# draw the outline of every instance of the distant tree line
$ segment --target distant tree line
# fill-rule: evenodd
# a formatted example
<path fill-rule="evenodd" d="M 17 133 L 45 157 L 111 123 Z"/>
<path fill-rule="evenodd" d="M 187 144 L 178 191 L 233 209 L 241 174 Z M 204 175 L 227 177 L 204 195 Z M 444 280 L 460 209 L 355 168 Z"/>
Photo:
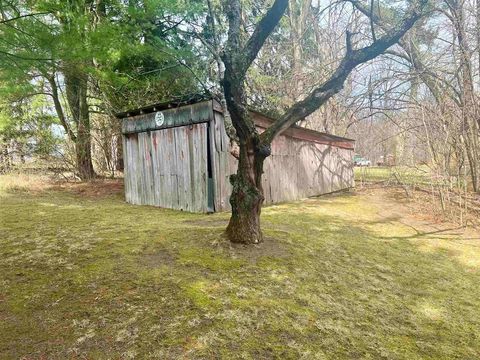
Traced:
<path fill-rule="evenodd" d="M 55 148 L 46 146 L 56 132 L 47 135 L 42 129 L 57 125 L 62 129 L 70 146 L 66 146 L 61 154 L 67 156 L 77 176 L 84 180 L 96 177 L 95 168 L 103 171 L 106 165 L 110 170 L 121 167 L 121 142 L 119 138 L 119 124 L 112 114 L 125 109 L 201 91 L 201 84 L 207 80 L 202 56 L 196 53 L 189 38 L 178 30 L 185 21 L 192 21 L 202 13 L 202 2 L 94 0 L 44 0 L 34 1 L 0 0 L 0 131 L 4 145 L 28 137 L 35 146 L 35 153 L 50 155 Z M 94 168 L 92 150 L 98 158 Z"/>

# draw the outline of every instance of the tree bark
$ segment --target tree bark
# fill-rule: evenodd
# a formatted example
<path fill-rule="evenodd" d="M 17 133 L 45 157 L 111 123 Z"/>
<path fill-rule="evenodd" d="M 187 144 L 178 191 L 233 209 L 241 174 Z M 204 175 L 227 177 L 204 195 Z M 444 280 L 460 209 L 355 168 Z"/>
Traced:
<path fill-rule="evenodd" d="M 116 137 L 116 145 L 115 150 L 116 148 L 116 155 L 115 160 L 116 158 L 115 165 L 115 170 L 124 172 L 123 146 L 121 130 L 120 132 Z"/>
<path fill-rule="evenodd" d="M 238 166 L 236 174 L 231 176 L 232 192 L 230 199 L 232 210 L 232 215 L 226 231 L 228 237 L 233 243 L 256 244 L 262 242 L 262 234 L 260 224 L 261 207 L 264 201 L 263 190 L 261 182 L 263 170 L 263 163 L 266 157 L 270 155 L 269 147 L 262 147 L 258 133 L 246 107 L 246 93 L 243 79 L 237 77 L 237 72 L 232 69 L 235 65 L 227 60 L 226 65 L 227 70 L 224 77 L 223 86 L 225 93 L 225 97 L 229 113 L 238 135 L 239 143 Z"/>
<path fill-rule="evenodd" d="M 90 180 L 96 177 L 96 175 L 93 167 L 91 149 L 91 143 L 90 128 L 89 119 L 85 118 L 81 118 L 78 126 L 77 139 L 75 146 L 76 152 L 76 161 L 78 176 L 83 180 Z"/>
<path fill-rule="evenodd" d="M 76 164 L 78 176 L 83 180 L 92 180 L 96 175 L 93 166 L 91 148 L 90 120 L 87 99 L 87 76 L 75 65 L 67 65 L 64 74 L 67 100 L 73 119 L 77 126 L 77 132 L 75 140 Z"/>
<path fill-rule="evenodd" d="M 263 239 L 260 223 L 260 218 L 261 210 L 264 200 L 262 182 L 263 164 L 265 157 L 259 154 L 252 142 L 248 143 L 242 142 L 240 144 L 239 162 L 237 174 L 231 176 L 231 181 L 233 188 L 230 199 L 230 203 L 232 207 L 232 213 L 227 230 L 227 234 L 230 240 L 235 243 L 252 244 L 259 244 Z"/>

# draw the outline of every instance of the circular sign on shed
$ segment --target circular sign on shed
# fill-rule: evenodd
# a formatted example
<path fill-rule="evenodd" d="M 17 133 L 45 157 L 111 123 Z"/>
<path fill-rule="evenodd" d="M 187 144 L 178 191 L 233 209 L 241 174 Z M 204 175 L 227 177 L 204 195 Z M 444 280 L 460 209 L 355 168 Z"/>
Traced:
<path fill-rule="evenodd" d="M 164 114 L 161 112 L 157 112 L 155 116 L 155 125 L 159 127 L 163 125 L 164 123 Z"/>

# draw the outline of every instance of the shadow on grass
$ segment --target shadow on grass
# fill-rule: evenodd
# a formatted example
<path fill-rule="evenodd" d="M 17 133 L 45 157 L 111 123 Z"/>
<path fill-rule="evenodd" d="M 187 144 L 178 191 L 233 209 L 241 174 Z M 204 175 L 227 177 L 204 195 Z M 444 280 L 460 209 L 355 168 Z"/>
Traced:
<path fill-rule="evenodd" d="M 62 192 L 10 195 L 2 198 L 0 233 L 0 281 L 3 287 L 0 297 L 0 352 L 7 358 L 129 357 L 146 358 L 311 358 L 475 358 L 479 353 L 480 316 L 477 310 L 480 305 L 479 275 L 446 250 L 423 251 L 417 240 L 430 241 L 433 234 L 422 234 L 400 223 L 397 217 L 371 217 L 378 212 L 360 197 L 349 194 L 266 208 L 262 220 L 267 241 L 256 247 L 232 246 L 222 237 L 228 214 L 201 215 L 127 204 L 114 197 L 99 198 L 94 201 Z"/>

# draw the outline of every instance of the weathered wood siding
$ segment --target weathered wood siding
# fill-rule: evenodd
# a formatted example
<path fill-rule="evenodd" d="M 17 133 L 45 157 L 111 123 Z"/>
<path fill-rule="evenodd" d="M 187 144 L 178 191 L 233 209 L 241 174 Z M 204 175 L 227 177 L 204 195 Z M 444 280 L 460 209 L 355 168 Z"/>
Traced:
<path fill-rule="evenodd" d="M 230 154 L 230 142 L 225 130 L 223 116 L 223 114 L 215 111 L 213 119 L 210 126 L 210 142 L 212 158 L 212 168 L 214 184 L 214 201 L 215 211 L 226 211 L 231 209 L 229 201 L 232 188 L 229 177 L 236 172 L 237 166 L 237 160 Z"/>
<path fill-rule="evenodd" d="M 331 145 L 320 144 L 287 137 L 281 135 L 272 143 L 272 155 L 265 160 L 264 175 L 262 179 L 266 203 L 270 204 L 295 200 L 329 193 L 349 188 L 354 186 L 353 177 L 353 167 L 352 162 L 353 154 L 352 150 L 339 148 Z"/>
<path fill-rule="evenodd" d="M 263 185 L 266 204 L 271 204 L 292 201 L 333 192 L 354 187 L 353 162 L 353 150 L 294 138 L 290 136 L 279 135 L 272 144 L 272 155 L 266 159 L 264 166 Z M 231 209 L 229 199 L 232 189 L 229 179 L 230 175 L 236 173 L 237 161 L 230 153 L 229 142 L 223 124 L 223 118 L 221 113 L 215 112 L 214 117 L 214 124 L 211 137 L 215 139 L 214 149 L 215 155 L 215 206 L 215 211 L 227 211 Z M 263 128 L 258 128 L 261 133 Z"/>
<path fill-rule="evenodd" d="M 207 188 L 207 123 L 201 123 L 192 125 L 128 134 L 124 135 L 124 148 L 125 170 L 124 176 L 126 201 L 135 204 L 151 205 L 194 212 L 206 212 L 208 199 Z"/>
<path fill-rule="evenodd" d="M 122 120 L 122 133 L 125 134 L 137 133 L 181 126 L 206 122 L 210 120 L 212 116 L 212 101 L 205 101 L 187 106 L 168 109 L 161 111 L 163 118 L 161 123 L 157 123 L 155 118 L 157 113 L 156 112 L 131 116 Z"/>
<path fill-rule="evenodd" d="M 214 211 L 230 211 L 229 197 L 232 189 L 229 177 L 236 172 L 237 160 L 230 154 L 230 143 L 225 131 L 223 115 L 211 100 L 183 107 L 163 110 L 162 123 L 155 120 L 156 113 L 141 114 L 123 119 L 122 128 L 124 135 L 125 187 L 126 200 L 131 203 L 157 206 L 195 212 L 206 212 L 213 209 L 208 206 L 209 191 L 208 186 L 210 175 L 213 181 L 212 194 Z M 354 186 L 353 167 L 353 141 L 300 128 L 291 128 L 275 139 L 272 145 L 272 155 L 265 160 L 263 182 L 266 204 L 286 202 L 337 191 Z M 260 132 L 273 121 L 259 114 L 252 113 Z"/>

